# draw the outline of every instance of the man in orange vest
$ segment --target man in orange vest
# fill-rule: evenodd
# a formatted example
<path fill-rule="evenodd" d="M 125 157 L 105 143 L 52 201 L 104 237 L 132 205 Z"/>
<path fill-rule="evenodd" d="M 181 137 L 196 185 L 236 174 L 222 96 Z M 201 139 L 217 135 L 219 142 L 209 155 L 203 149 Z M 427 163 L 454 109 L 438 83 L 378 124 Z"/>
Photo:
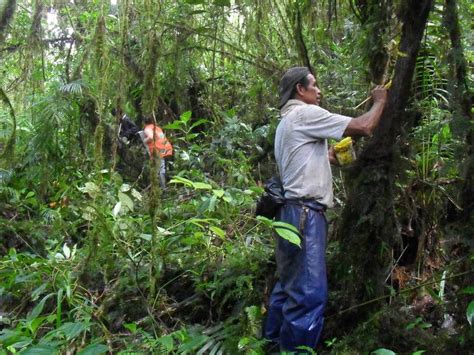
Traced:
<path fill-rule="evenodd" d="M 166 185 L 166 158 L 167 158 L 173 155 L 173 148 L 171 144 L 166 137 L 163 131 L 156 123 L 155 119 L 152 117 L 145 117 L 145 126 L 143 132 L 143 141 L 147 147 L 149 155 L 152 160 L 155 154 L 159 155 L 160 159 L 160 168 L 159 173 L 161 189 L 165 189 Z"/>

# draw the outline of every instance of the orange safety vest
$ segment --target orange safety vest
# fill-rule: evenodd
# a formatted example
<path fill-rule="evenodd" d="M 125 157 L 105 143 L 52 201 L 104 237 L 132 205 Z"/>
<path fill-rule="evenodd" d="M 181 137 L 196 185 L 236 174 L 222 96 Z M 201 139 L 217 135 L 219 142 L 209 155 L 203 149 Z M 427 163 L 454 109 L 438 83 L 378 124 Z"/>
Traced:
<path fill-rule="evenodd" d="M 152 124 L 147 124 L 144 129 L 144 134 L 145 138 L 151 138 L 152 140 L 147 143 L 148 149 L 151 157 L 155 151 L 160 155 L 161 158 L 172 156 L 173 152 L 173 148 L 171 144 L 168 140 L 160 127 L 156 125 Z"/>

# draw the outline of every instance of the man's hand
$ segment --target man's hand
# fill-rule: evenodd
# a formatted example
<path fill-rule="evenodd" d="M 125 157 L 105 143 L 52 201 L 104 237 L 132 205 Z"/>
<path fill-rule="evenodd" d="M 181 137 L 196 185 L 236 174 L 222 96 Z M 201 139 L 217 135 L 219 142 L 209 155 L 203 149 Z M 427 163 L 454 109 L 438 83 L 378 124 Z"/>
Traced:
<path fill-rule="evenodd" d="M 382 114 L 387 100 L 388 92 L 383 86 L 378 86 L 373 89 L 372 93 L 372 97 L 374 102 L 371 109 L 364 114 L 358 117 L 352 119 L 346 128 L 344 132 L 344 136 L 371 136 L 373 132 L 379 123 Z"/>
<path fill-rule="evenodd" d="M 372 91 L 372 97 L 375 103 L 377 102 L 385 104 L 387 100 L 388 95 L 388 91 L 384 87 L 380 85 L 381 86 L 376 86 Z"/>
<path fill-rule="evenodd" d="M 336 165 L 336 166 L 340 165 L 335 153 L 334 146 L 330 146 L 328 152 L 329 161 L 332 165 Z"/>

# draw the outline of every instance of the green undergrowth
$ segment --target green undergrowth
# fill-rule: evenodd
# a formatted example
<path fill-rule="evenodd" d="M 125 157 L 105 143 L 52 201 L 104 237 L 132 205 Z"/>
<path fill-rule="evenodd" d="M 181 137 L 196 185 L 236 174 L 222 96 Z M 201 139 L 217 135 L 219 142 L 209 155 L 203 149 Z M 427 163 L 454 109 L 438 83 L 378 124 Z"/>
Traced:
<path fill-rule="evenodd" d="M 271 350 L 260 334 L 275 276 L 274 233 L 298 243 L 295 232 L 273 221 L 253 216 L 256 199 L 262 192 L 261 183 L 274 174 L 273 141 L 278 120 L 278 82 L 286 67 L 311 63 L 324 97 L 322 106 L 332 112 L 357 116 L 366 111 L 360 104 L 370 94 L 373 64 L 384 67 L 384 79 L 395 81 L 394 63 L 407 55 L 399 47 L 403 28 L 398 21 L 406 11 L 404 2 L 347 1 L 211 1 L 190 0 L 182 2 L 104 1 L 19 1 L 11 18 L 2 13 L 0 55 L 2 59 L 0 123 L 0 281 L 0 354 L 264 354 Z M 470 30 L 472 5 L 464 0 L 444 2 L 435 0 L 418 58 L 408 107 L 399 115 L 403 127 L 393 147 L 393 161 L 385 161 L 392 177 L 386 187 L 393 192 L 393 216 L 387 216 L 383 205 L 362 216 L 351 216 L 350 228 L 391 218 L 395 225 L 379 249 L 373 238 L 350 240 L 335 235 L 353 185 L 346 167 L 334 168 L 335 208 L 328 211 L 329 231 L 327 254 L 330 295 L 319 354 L 407 354 L 468 353 L 473 350 L 474 294 L 472 279 L 473 227 L 461 219 L 464 201 L 470 201 L 464 171 L 472 159 L 472 126 L 457 113 L 458 66 L 444 19 L 447 3 L 458 4 L 460 29 Z M 146 115 L 155 117 L 176 150 L 170 166 L 167 191 L 162 191 L 153 172 L 158 162 L 149 160 L 141 143 L 119 139 L 118 117 L 110 114 L 111 107 L 127 115 L 141 128 Z M 344 284 L 360 284 L 370 302 L 362 305 Z M 460 38 L 468 64 L 474 59 L 466 43 L 473 35 L 468 31 Z M 389 177 L 367 176 L 367 194 L 375 194 L 372 183 Z M 375 285 L 364 278 L 374 270 L 384 278 Z M 358 157 L 369 138 L 353 140 Z M 377 23 L 391 22 L 377 38 Z M 389 56 L 387 64 L 373 62 L 380 54 Z M 356 257 L 342 260 L 341 250 Z M 472 78 L 467 76 L 465 98 Z"/>
<path fill-rule="evenodd" d="M 167 129 L 174 130 L 177 153 L 172 168 L 173 175 L 165 192 L 143 179 L 135 180 L 109 168 L 98 169 L 85 162 L 80 169 L 68 164 L 49 170 L 49 183 L 35 184 L 30 180 L 38 167 L 28 162 L 15 168 L 1 170 L 0 200 L 1 212 L 0 232 L 2 255 L 0 262 L 0 345 L 3 353 L 46 354 L 73 352 L 80 354 L 119 353 L 195 353 L 204 354 L 233 353 L 264 354 L 269 345 L 260 338 L 266 303 L 274 282 L 273 227 L 278 234 L 278 226 L 268 220 L 255 218 L 253 214 L 255 202 L 262 190 L 258 183 L 261 173 L 252 169 L 250 152 L 261 142 L 268 127 L 253 129 L 236 119 L 234 111 L 223 114 L 224 125 L 215 127 L 210 139 L 192 135 L 187 112 Z M 439 296 L 441 282 L 426 291 L 434 299 L 423 313 L 413 308 L 417 298 L 416 291 L 407 296 L 400 285 L 393 285 L 387 289 L 392 296 L 390 305 L 374 307 L 367 320 L 357 319 L 358 326 L 352 328 L 351 317 L 339 314 L 338 300 L 349 295 L 336 288 L 330 294 L 327 323 L 318 353 L 359 354 L 384 349 L 393 349 L 403 353 L 422 351 L 433 353 L 468 348 L 472 341 L 472 330 L 465 319 L 471 295 L 468 282 L 451 283 L 444 299 Z M 449 257 L 457 268 L 449 269 L 449 275 L 469 269 L 470 263 L 460 268 L 458 255 L 467 255 L 470 246 L 464 238 L 444 238 L 449 242 L 441 253 L 445 260 L 438 268 L 449 267 Z M 336 172 L 337 208 L 328 213 L 331 231 L 338 220 L 340 208 L 344 203 L 344 182 Z M 333 258 L 341 242 L 330 239 L 328 247 L 329 273 L 337 261 Z M 443 322 L 451 316 L 458 324 L 443 329 Z M 407 287 L 418 284 L 412 272 Z M 150 199 L 156 192 L 160 197 L 151 203 Z M 438 271 L 433 278 L 443 274 Z"/>
<path fill-rule="evenodd" d="M 187 121 L 191 115 L 186 113 L 174 125 L 177 129 L 175 146 L 178 153 L 173 166 L 174 175 L 165 192 L 141 180 L 129 181 L 118 172 L 107 169 L 95 170 L 85 165 L 79 170 L 59 166 L 49 171 L 50 182 L 41 186 L 30 183 L 29 177 L 39 169 L 28 162 L 18 168 L 2 170 L 0 193 L 1 214 L 0 235 L 3 252 L 0 263 L 0 345 L 4 352 L 28 354 L 76 352 L 80 354 L 141 352 L 181 353 L 230 352 L 236 351 L 261 353 L 265 343 L 261 338 L 262 305 L 274 272 L 271 222 L 254 219 L 253 212 L 255 200 L 262 190 L 255 182 L 245 152 L 261 139 L 259 133 L 228 115 L 223 116 L 227 123 L 222 133 L 215 136 L 232 138 L 192 143 Z M 154 190 L 159 192 L 160 198 L 149 203 Z M 181 137 L 189 142 L 180 148 Z M 212 177 L 203 171 L 217 171 Z M 231 163 L 240 159 L 240 164 Z"/>
<path fill-rule="evenodd" d="M 89 344 L 97 344 L 94 350 L 107 349 L 106 344 L 115 350 L 148 351 L 161 344 L 169 353 L 182 346 L 180 351 L 214 347 L 237 346 L 240 340 L 243 348 L 257 347 L 258 323 L 261 317 L 261 305 L 267 275 L 272 274 L 272 266 L 269 262 L 272 246 L 271 230 L 263 223 L 255 220 L 250 212 L 259 188 L 245 189 L 219 186 L 210 180 L 195 182 L 182 177 L 175 178 L 160 202 L 156 225 L 152 225 L 147 210 L 147 192 L 123 183 L 119 175 L 105 171 L 89 176 L 90 181 L 80 182 L 70 190 L 66 199 L 51 202 L 33 201 L 35 194 L 30 194 L 28 203 L 17 201 L 14 188 L 2 192 L 4 211 L 1 233 L 6 254 L 1 261 L 1 319 L 4 329 L 0 337 L 3 348 L 9 351 L 62 351 L 69 349 L 92 351 Z M 158 280 L 155 295 L 150 295 L 150 277 Z M 155 263 L 155 274 L 150 276 L 150 264 L 153 259 Z M 189 329 L 186 324 L 203 324 Z"/>
<path fill-rule="evenodd" d="M 351 330 L 349 335 L 334 338 L 325 342 L 330 349 L 329 353 L 340 354 L 397 354 L 431 354 L 464 353 L 474 345 L 474 333 L 467 322 L 460 327 L 451 315 L 455 312 L 453 305 L 447 309 L 442 305 L 431 305 L 430 311 L 422 314 L 419 309 L 414 309 L 405 303 L 404 297 L 393 299 L 391 304 L 382 307 L 372 315 L 370 319 Z"/>

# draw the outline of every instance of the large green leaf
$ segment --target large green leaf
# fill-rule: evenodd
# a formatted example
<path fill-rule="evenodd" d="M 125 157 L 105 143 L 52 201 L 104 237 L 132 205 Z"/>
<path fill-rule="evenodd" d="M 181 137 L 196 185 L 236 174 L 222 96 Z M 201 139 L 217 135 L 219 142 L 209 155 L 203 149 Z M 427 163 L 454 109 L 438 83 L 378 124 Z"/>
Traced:
<path fill-rule="evenodd" d="M 193 123 L 190 128 L 194 128 L 198 126 L 206 123 L 210 121 L 206 119 L 199 119 L 199 120 Z"/>
<path fill-rule="evenodd" d="M 216 226 L 210 226 L 209 229 L 219 237 L 223 239 L 224 239 L 226 235 L 225 231 L 220 228 Z"/>
<path fill-rule="evenodd" d="M 0 343 L 3 345 L 9 345 L 19 341 L 23 341 L 29 339 L 28 337 L 24 337 L 22 332 L 21 331 L 21 330 L 14 329 L 16 330 L 4 329 L 0 331 Z"/>
<path fill-rule="evenodd" d="M 176 120 L 175 121 L 171 123 L 164 126 L 163 128 L 166 129 L 171 130 L 175 129 L 179 129 L 185 124 L 182 121 Z"/>
<path fill-rule="evenodd" d="M 163 336 L 157 339 L 157 342 L 163 346 L 167 352 L 171 352 L 172 351 L 174 347 L 174 343 L 173 339 L 171 335 L 165 335 L 167 336 Z"/>
<path fill-rule="evenodd" d="M 103 344 L 90 344 L 85 348 L 77 353 L 77 355 L 94 355 L 106 353 L 109 350 L 107 346 Z"/>
<path fill-rule="evenodd" d="M 121 192 L 118 192 L 118 197 L 120 202 L 130 210 L 133 210 L 134 204 L 132 200 L 128 195 Z"/>
<path fill-rule="evenodd" d="M 213 187 L 209 184 L 201 182 L 193 182 L 193 187 L 196 189 L 211 190 L 212 188 Z"/>
<path fill-rule="evenodd" d="M 47 317 L 43 316 L 39 316 L 27 322 L 26 323 L 26 324 L 29 330 L 34 334 L 35 334 L 37 330 L 47 319 Z"/>
<path fill-rule="evenodd" d="M 73 322 L 69 322 L 62 325 L 62 326 L 57 329 L 57 331 L 63 333 L 66 338 L 66 339 L 70 340 L 76 337 L 84 331 L 88 329 L 89 325 L 87 323 L 81 322 L 71 323 Z"/>
<path fill-rule="evenodd" d="M 43 283 L 37 288 L 33 291 L 31 295 L 31 299 L 34 301 L 36 301 L 46 288 L 50 286 L 50 284 L 46 282 L 44 283 Z"/>
<path fill-rule="evenodd" d="M 266 225 L 273 228 L 278 235 L 284 239 L 298 246 L 301 246 L 301 241 L 300 234 L 297 228 L 291 224 L 285 222 L 279 221 L 274 221 L 262 216 L 257 216 L 256 219 L 262 222 Z"/>
<path fill-rule="evenodd" d="M 470 286 L 470 287 L 465 288 L 460 291 L 461 294 L 474 294 L 474 286 Z"/>
<path fill-rule="evenodd" d="M 266 217 L 258 215 L 257 217 L 256 215 L 256 219 L 261 222 L 268 226 L 272 226 L 273 221 L 269 219 Z"/>
<path fill-rule="evenodd" d="M 133 334 L 135 334 L 137 331 L 137 324 L 132 322 L 133 323 L 125 323 L 124 322 L 123 327 L 127 329 Z"/>
<path fill-rule="evenodd" d="M 112 213 L 115 218 L 119 213 L 121 209 L 122 203 L 121 201 L 118 201 L 114 207 Z"/>
<path fill-rule="evenodd" d="M 186 123 L 189 121 L 192 115 L 192 112 L 191 111 L 187 111 L 183 113 L 182 113 L 180 117 L 180 120 Z"/>
<path fill-rule="evenodd" d="M 10 345 L 9 348 L 19 349 L 23 348 L 27 346 L 33 342 L 33 339 L 26 337 L 22 337 L 21 340 Z"/>
<path fill-rule="evenodd" d="M 97 197 L 100 193 L 100 189 L 95 183 L 91 182 L 88 182 L 82 187 L 77 188 L 82 192 L 88 194 L 93 198 Z"/>
<path fill-rule="evenodd" d="M 296 349 L 298 350 L 305 351 L 305 353 L 313 355 L 317 355 L 317 353 L 311 348 L 307 346 L 298 346 Z"/>
<path fill-rule="evenodd" d="M 396 353 L 391 350 L 383 348 L 381 348 L 372 352 L 371 354 L 376 355 L 396 355 Z"/>
<path fill-rule="evenodd" d="M 271 224 L 276 228 L 284 228 L 294 232 L 295 234 L 299 234 L 299 230 L 293 225 L 282 221 L 275 221 Z"/>
<path fill-rule="evenodd" d="M 169 183 L 173 183 L 175 184 L 180 183 L 185 185 L 191 187 L 193 186 L 193 182 L 191 180 L 178 176 L 176 176 L 170 180 Z"/>
<path fill-rule="evenodd" d="M 275 227 L 275 230 L 278 235 L 284 239 L 300 247 L 301 247 L 301 241 L 298 233 L 296 233 L 292 230 L 289 229 L 285 227 Z"/>
<path fill-rule="evenodd" d="M 52 296 L 53 296 L 53 293 L 49 293 L 51 294 L 46 295 L 33 309 L 28 315 L 27 317 L 27 321 L 30 322 L 37 318 L 41 313 L 44 307 L 46 300 Z"/>
<path fill-rule="evenodd" d="M 58 349 L 52 346 L 48 345 L 36 345 L 31 347 L 30 347 L 20 352 L 21 355 L 53 355 L 58 353 Z"/>
<path fill-rule="evenodd" d="M 224 195 L 225 191 L 221 189 L 216 189 L 218 190 L 213 190 L 213 194 L 217 196 L 219 198 L 220 198 Z"/>
<path fill-rule="evenodd" d="M 467 308 L 466 312 L 466 316 L 469 323 L 472 326 L 474 322 L 474 301 L 471 301 Z"/>

